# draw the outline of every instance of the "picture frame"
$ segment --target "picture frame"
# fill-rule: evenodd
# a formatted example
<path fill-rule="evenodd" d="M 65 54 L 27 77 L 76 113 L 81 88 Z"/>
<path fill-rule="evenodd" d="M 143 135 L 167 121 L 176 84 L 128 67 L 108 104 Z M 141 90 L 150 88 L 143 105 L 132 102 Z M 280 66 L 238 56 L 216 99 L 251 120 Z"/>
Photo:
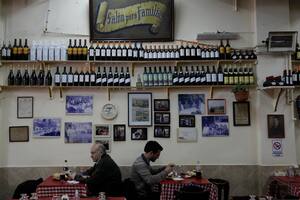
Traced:
<path fill-rule="evenodd" d="M 246 101 L 244 102 L 233 102 L 233 125 L 236 126 L 249 126 L 251 125 L 250 110 L 250 102 Z"/>
<path fill-rule="evenodd" d="M 104 138 L 108 138 L 111 137 L 111 125 L 107 124 L 95 124 L 94 127 L 94 137 Z"/>
<path fill-rule="evenodd" d="M 124 124 L 116 124 L 114 125 L 113 126 L 113 140 L 116 141 L 126 141 L 126 125 Z"/>
<path fill-rule="evenodd" d="M 168 99 L 154 99 L 154 111 L 170 111 L 170 100 Z"/>
<path fill-rule="evenodd" d="M 87 95 L 89 96 L 75 95 L 67 95 L 66 98 L 66 114 L 69 115 L 92 115 L 93 113 L 93 96 Z"/>
<path fill-rule="evenodd" d="M 147 130 L 149 129 L 145 128 L 131 128 L 131 140 L 147 140 Z"/>
<path fill-rule="evenodd" d="M 207 99 L 207 111 L 209 115 L 220 115 L 218 114 L 222 115 L 226 114 L 226 100 L 224 99 Z"/>
<path fill-rule="evenodd" d="M 10 126 L 9 129 L 9 142 L 29 142 L 29 126 Z"/>
<path fill-rule="evenodd" d="M 198 133 L 197 128 L 178 128 L 177 131 L 177 142 L 180 143 L 188 143 L 197 142 L 198 138 Z"/>
<path fill-rule="evenodd" d="M 267 117 L 268 134 L 268 138 L 285 138 L 285 130 L 284 119 L 284 115 L 282 114 L 268 114 Z"/>
<path fill-rule="evenodd" d="M 24 118 L 33 118 L 33 96 L 20 96 L 22 97 L 17 97 L 17 118 L 21 119 Z"/>
<path fill-rule="evenodd" d="M 200 115 L 205 113 L 205 95 L 203 94 L 178 94 L 178 103 L 179 115 L 196 115 L 200 114 Z"/>
<path fill-rule="evenodd" d="M 171 134 L 170 126 L 154 126 L 154 137 L 159 138 L 170 138 L 170 132 Z"/>
<path fill-rule="evenodd" d="M 152 93 L 128 93 L 128 126 L 142 126 L 146 127 L 148 126 L 152 126 Z"/>
<path fill-rule="evenodd" d="M 107 1 L 99 0 L 89 0 L 90 41 L 105 40 L 120 40 L 143 41 L 174 41 L 174 0 L 158 0 L 154 1 L 146 0 L 142 2 L 137 0 L 127 1 L 105 0 Z M 146 10 L 153 10 L 154 7 L 156 9 L 150 13 L 147 13 Z"/>
<path fill-rule="evenodd" d="M 168 112 L 155 112 L 154 115 L 154 123 L 157 124 L 170 124 L 170 113 Z"/>
<path fill-rule="evenodd" d="M 92 143 L 92 122 L 65 122 L 65 143 Z"/>
<path fill-rule="evenodd" d="M 193 115 L 179 115 L 179 127 L 195 127 L 195 116 Z"/>
<path fill-rule="evenodd" d="M 210 115 L 208 116 L 202 116 L 202 136 L 205 137 L 220 137 L 229 136 L 229 127 L 228 116 L 226 115 L 218 115 L 214 116 Z"/>
<path fill-rule="evenodd" d="M 59 118 L 34 118 L 33 121 L 33 128 L 32 133 L 33 137 L 60 137 L 61 135 L 61 119 Z"/>
<path fill-rule="evenodd" d="M 111 140 L 109 139 L 101 139 L 97 138 L 96 140 L 95 138 L 95 143 L 99 143 L 104 145 L 106 149 L 106 153 L 110 153 L 111 152 L 111 148 L 112 144 L 111 146 Z"/>

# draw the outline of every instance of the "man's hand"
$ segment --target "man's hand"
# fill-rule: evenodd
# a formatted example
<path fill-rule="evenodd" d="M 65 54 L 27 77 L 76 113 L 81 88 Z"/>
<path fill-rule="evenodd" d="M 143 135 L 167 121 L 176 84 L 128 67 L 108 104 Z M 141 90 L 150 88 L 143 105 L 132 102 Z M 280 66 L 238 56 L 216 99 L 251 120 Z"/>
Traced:
<path fill-rule="evenodd" d="M 175 166 L 175 164 L 171 163 L 167 165 L 165 169 L 165 170 L 167 173 L 168 174 L 173 171 L 173 170 Z"/>

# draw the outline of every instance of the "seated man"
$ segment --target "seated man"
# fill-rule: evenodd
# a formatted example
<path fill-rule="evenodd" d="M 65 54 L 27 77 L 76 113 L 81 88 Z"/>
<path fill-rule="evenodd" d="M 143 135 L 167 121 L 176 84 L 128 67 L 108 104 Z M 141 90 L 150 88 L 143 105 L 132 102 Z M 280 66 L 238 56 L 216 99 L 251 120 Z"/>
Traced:
<path fill-rule="evenodd" d="M 166 177 L 173 169 L 174 165 L 170 164 L 164 167 L 157 169 L 153 169 L 150 165 L 150 161 L 154 162 L 154 161 L 160 157 L 160 153 L 163 149 L 159 143 L 155 141 L 149 141 L 145 146 L 143 154 L 136 159 L 132 166 L 131 173 L 131 179 L 134 183 L 138 194 L 138 199 L 149 200 L 159 199 L 159 194 L 155 194 L 153 190 L 153 186 L 157 184 L 162 180 L 166 178 Z"/>
<path fill-rule="evenodd" d="M 88 190 L 88 196 L 98 196 L 99 192 L 105 192 L 109 196 L 116 196 L 121 195 L 122 190 L 121 189 L 122 183 L 121 174 L 120 170 L 118 166 L 108 154 L 106 154 L 106 149 L 104 145 L 99 143 L 97 143 L 92 146 L 91 151 L 91 157 L 95 164 L 95 165 L 80 175 L 75 175 L 75 180 L 82 182 L 87 184 Z"/>

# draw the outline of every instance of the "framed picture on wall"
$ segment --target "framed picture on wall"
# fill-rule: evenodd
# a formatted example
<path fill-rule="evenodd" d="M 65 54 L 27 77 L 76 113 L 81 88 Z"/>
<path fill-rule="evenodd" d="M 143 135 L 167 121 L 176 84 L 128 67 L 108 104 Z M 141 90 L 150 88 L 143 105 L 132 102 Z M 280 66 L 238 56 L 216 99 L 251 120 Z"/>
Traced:
<path fill-rule="evenodd" d="M 137 0 L 124 1 L 112 0 L 89 0 L 90 24 L 90 33 L 92 41 L 101 40 L 123 40 L 146 41 L 173 41 L 174 19 L 174 0 L 157 0 L 153 1 L 149 0 L 145 0 L 141 1 Z"/>
<path fill-rule="evenodd" d="M 33 121 L 33 128 L 32 133 L 34 137 L 60 137 L 61 133 L 61 119 L 59 118 L 35 118 Z"/>
<path fill-rule="evenodd" d="M 128 126 L 151 126 L 152 124 L 152 94 L 150 93 L 128 93 Z"/>
<path fill-rule="evenodd" d="M 9 142 L 28 142 L 29 140 L 29 127 L 27 126 L 10 126 L 9 129 Z"/>
<path fill-rule="evenodd" d="M 154 115 L 154 123 L 157 124 L 170 124 L 170 113 L 168 112 L 155 112 Z"/>
<path fill-rule="evenodd" d="M 147 140 L 147 128 L 131 128 L 131 140 Z"/>
<path fill-rule="evenodd" d="M 92 122 L 65 122 L 65 143 L 91 143 L 92 141 Z"/>
<path fill-rule="evenodd" d="M 224 114 L 222 115 L 226 114 L 226 100 L 224 99 L 207 99 L 207 110 L 208 114 L 215 115 L 220 114 Z"/>
<path fill-rule="evenodd" d="M 111 129 L 109 124 L 97 124 L 95 125 L 94 126 L 94 136 L 97 137 L 111 137 Z"/>
<path fill-rule="evenodd" d="M 17 97 L 17 118 L 33 118 L 33 97 L 31 96 L 26 96 L 22 97 Z"/>
<path fill-rule="evenodd" d="M 282 114 L 269 114 L 267 115 L 268 133 L 268 138 L 285 138 L 285 132 L 284 119 L 284 115 Z"/>
<path fill-rule="evenodd" d="M 92 115 L 93 113 L 93 96 L 79 96 L 75 95 L 77 96 L 66 96 L 66 114 L 71 115 Z"/>
<path fill-rule="evenodd" d="M 189 115 L 204 114 L 205 110 L 205 95 L 203 94 L 178 94 L 178 102 L 179 114 L 182 115 Z"/>
<path fill-rule="evenodd" d="M 197 142 L 198 134 L 197 129 L 195 128 L 178 128 L 177 131 L 177 142 Z"/>
<path fill-rule="evenodd" d="M 205 137 L 216 137 L 225 136 L 229 136 L 229 127 L 228 116 L 224 115 L 225 116 L 202 116 L 202 136 Z"/>
<path fill-rule="evenodd" d="M 193 115 L 179 115 L 179 127 L 195 127 L 195 116 Z"/>
<path fill-rule="evenodd" d="M 250 103 L 248 102 L 233 102 L 233 125 L 236 126 L 250 126 L 251 122 L 250 121 Z"/>
<path fill-rule="evenodd" d="M 124 124 L 115 124 L 117 125 L 113 125 L 113 140 L 116 141 L 126 141 L 126 125 Z"/>
<path fill-rule="evenodd" d="M 154 137 L 161 138 L 170 138 L 170 126 L 154 126 Z"/>
<path fill-rule="evenodd" d="M 154 111 L 169 111 L 170 109 L 170 103 L 169 99 L 154 99 Z"/>

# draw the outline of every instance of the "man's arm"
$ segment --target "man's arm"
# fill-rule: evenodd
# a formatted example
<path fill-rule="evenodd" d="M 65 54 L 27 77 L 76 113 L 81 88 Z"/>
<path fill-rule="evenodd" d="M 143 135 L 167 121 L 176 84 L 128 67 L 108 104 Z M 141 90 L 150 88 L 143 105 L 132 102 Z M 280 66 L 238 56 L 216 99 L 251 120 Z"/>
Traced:
<path fill-rule="evenodd" d="M 164 169 L 165 171 L 166 166 L 158 168 L 154 168 L 150 167 L 150 170 L 151 174 L 157 174 L 163 171 Z"/>
<path fill-rule="evenodd" d="M 152 174 L 151 171 L 152 171 L 151 167 L 146 164 L 147 163 L 141 162 L 139 163 L 132 167 L 134 167 L 136 171 L 146 184 L 151 185 L 159 183 L 162 180 L 167 176 L 167 172 L 163 170 L 156 174 Z"/>

